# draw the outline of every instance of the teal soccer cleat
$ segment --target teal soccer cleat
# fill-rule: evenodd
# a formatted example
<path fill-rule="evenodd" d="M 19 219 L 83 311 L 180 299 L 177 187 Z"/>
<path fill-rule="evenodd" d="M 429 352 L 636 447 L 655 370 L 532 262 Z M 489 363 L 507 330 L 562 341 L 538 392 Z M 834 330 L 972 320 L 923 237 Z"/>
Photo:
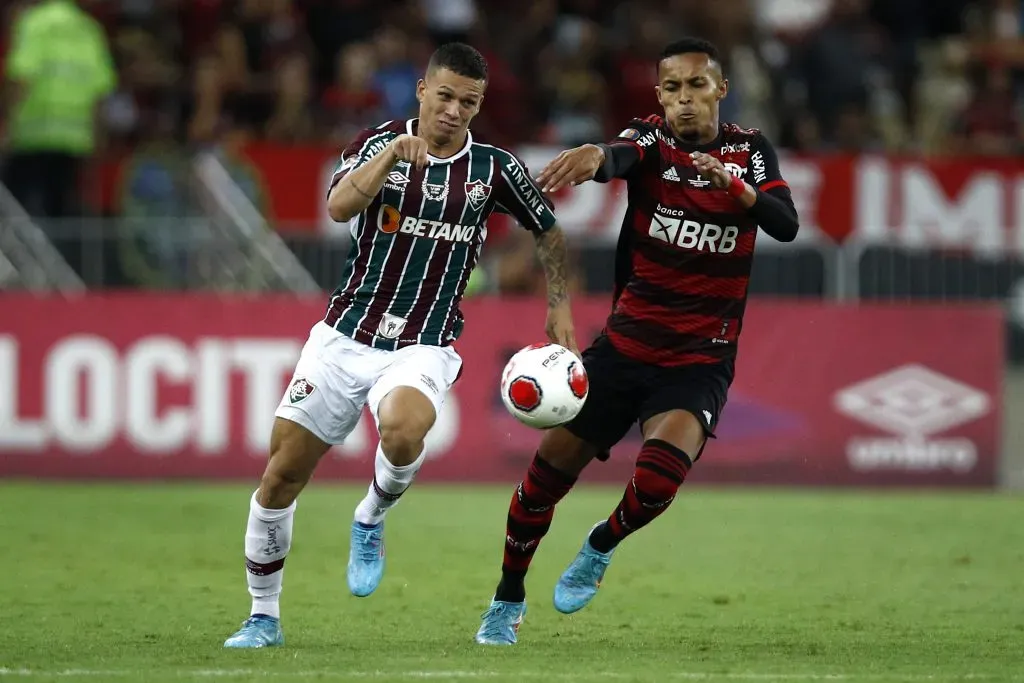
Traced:
<path fill-rule="evenodd" d="M 590 534 L 589 531 L 581 549 L 573 561 L 561 576 L 554 590 L 554 606 L 560 613 L 571 614 L 586 606 L 596 594 L 615 549 L 605 553 L 599 552 L 590 545 Z"/>
<path fill-rule="evenodd" d="M 244 621 L 241 628 L 224 642 L 224 647 L 245 649 L 281 646 L 285 642 L 279 619 L 261 614 L 251 616 Z"/>
<path fill-rule="evenodd" d="M 383 522 L 373 526 L 368 526 L 358 522 L 352 522 L 350 553 L 347 571 L 348 586 L 352 594 L 358 597 L 368 596 L 378 587 L 383 575 L 385 549 L 383 535 Z"/>
<path fill-rule="evenodd" d="M 525 602 L 505 602 L 492 599 L 490 606 L 483 616 L 483 621 L 475 637 L 476 643 L 484 645 L 511 645 L 516 644 L 518 630 L 523 620 L 526 610 Z"/>

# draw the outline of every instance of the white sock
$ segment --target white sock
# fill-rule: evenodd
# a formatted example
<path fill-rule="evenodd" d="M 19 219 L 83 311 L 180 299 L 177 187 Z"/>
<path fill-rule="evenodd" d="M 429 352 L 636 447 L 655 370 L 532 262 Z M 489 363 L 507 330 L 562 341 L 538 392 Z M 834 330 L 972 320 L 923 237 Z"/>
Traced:
<path fill-rule="evenodd" d="M 368 525 L 376 525 L 382 521 L 387 511 L 397 503 L 400 497 L 412 483 L 425 458 L 425 451 L 412 463 L 406 466 L 398 467 L 389 462 L 378 443 L 375 460 L 375 476 L 364 499 L 360 502 L 355 511 L 355 521 Z"/>
<path fill-rule="evenodd" d="M 279 601 L 283 582 L 283 566 L 291 544 L 293 517 L 296 506 L 295 501 L 287 508 L 275 510 L 262 507 L 257 501 L 255 492 L 251 500 L 245 539 L 246 573 L 249 592 L 253 599 L 251 614 L 264 614 L 280 619 Z"/>

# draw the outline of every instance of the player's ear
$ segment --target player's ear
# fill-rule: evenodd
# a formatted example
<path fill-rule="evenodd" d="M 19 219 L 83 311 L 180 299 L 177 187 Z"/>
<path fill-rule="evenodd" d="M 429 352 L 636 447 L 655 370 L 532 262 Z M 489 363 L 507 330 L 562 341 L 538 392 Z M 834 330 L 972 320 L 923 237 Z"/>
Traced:
<path fill-rule="evenodd" d="M 416 95 L 418 102 L 422 103 L 424 100 L 426 89 L 426 85 L 425 80 L 421 78 L 418 80 L 416 88 Z"/>
<path fill-rule="evenodd" d="M 719 84 L 718 89 L 717 99 L 720 101 L 724 99 L 727 95 L 729 87 L 729 82 L 727 78 L 723 78 Z"/>

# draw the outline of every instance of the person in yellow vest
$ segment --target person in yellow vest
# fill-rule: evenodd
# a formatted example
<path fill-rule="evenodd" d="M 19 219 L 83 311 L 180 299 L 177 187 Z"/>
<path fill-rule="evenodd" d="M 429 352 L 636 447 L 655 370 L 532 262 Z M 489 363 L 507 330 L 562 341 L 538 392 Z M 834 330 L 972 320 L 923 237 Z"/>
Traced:
<path fill-rule="evenodd" d="M 6 61 L 7 121 L 3 182 L 32 216 L 63 218 L 78 214 L 79 176 L 83 163 L 96 151 L 99 104 L 116 87 L 116 75 L 105 34 L 98 22 L 71 0 L 36 0 L 16 17 L 12 26 L 10 51 Z"/>

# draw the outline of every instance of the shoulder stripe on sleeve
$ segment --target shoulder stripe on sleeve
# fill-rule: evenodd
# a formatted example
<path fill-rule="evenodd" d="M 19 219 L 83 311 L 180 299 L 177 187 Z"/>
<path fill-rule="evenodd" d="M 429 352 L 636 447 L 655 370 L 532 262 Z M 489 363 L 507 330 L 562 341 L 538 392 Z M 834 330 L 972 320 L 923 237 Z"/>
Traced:
<path fill-rule="evenodd" d="M 760 191 L 764 192 L 777 187 L 784 187 L 788 188 L 788 183 L 784 180 L 776 180 L 766 183 L 758 188 Z"/>

